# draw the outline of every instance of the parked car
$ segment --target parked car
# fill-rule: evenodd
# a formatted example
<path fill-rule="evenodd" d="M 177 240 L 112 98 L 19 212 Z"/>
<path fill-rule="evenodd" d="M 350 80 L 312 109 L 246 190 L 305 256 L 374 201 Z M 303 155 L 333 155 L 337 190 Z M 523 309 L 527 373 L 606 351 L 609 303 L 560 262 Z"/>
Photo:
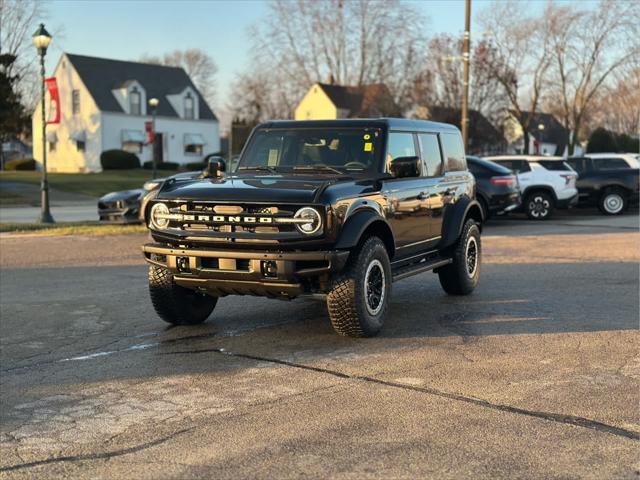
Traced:
<path fill-rule="evenodd" d="M 488 219 L 493 215 L 498 215 L 506 213 L 520 207 L 521 199 L 517 178 L 512 171 L 505 167 L 498 164 L 476 156 L 466 156 L 467 163 L 469 170 L 474 176 L 476 180 L 476 197 L 482 208 L 484 221 Z"/>
<path fill-rule="evenodd" d="M 223 159 L 211 159 L 205 178 L 165 182 L 152 203 L 149 227 L 154 242 L 142 246 L 149 268 L 150 299 L 159 317 L 170 324 L 189 325 L 202 323 L 209 317 L 220 297 L 231 295 L 253 295 L 284 299 L 305 297 L 326 299 L 331 325 L 341 335 L 357 337 L 373 336 L 381 330 L 391 301 L 391 283 L 427 271 L 437 272 L 442 289 L 452 295 L 469 295 L 480 281 L 482 210 L 474 198 L 475 181 L 467 168 L 460 130 L 451 125 L 425 121 L 389 118 L 312 121 L 276 121 L 259 124 L 248 139 L 235 172 L 228 173 Z"/>
<path fill-rule="evenodd" d="M 98 203 L 98 209 L 99 221 L 111 223 L 139 223 L 139 218 L 140 198 L 144 191 L 143 189 L 134 189 L 132 190 L 118 191 L 109 193 L 99 198 Z"/>
<path fill-rule="evenodd" d="M 139 223 L 148 224 L 149 203 L 156 195 L 158 190 L 167 179 L 167 178 L 159 178 L 145 182 L 142 189 L 136 189 L 112 192 L 101 197 L 98 201 L 98 209 L 99 221 L 107 223 L 124 223 L 128 224 Z M 176 174 L 168 178 L 184 178 L 190 179 L 201 175 L 202 171 L 190 171 Z"/>
<path fill-rule="evenodd" d="M 636 153 L 589 153 L 582 156 L 593 160 L 593 166 L 598 169 L 618 169 L 631 168 L 640 169 L 640 155 Z"/>
<path fill-rule="evenodd" d="M 639 172 L 640 162 L 632 155 L 608 154 L 593 154 L 583 157 L 571 157 L 565 160 L 579 175 L 577 182 L 577 186 L 579 193 L 579 204 L 583 206 L 597 206 L 604 215 L 615 215 L 623 213 L 630 205 L 637 206 L 639 202 L 640 193 Z"/>
<path fill-rule="evenodd" d="M 577 173 L 559 157 L 524 155 L 485 156 L 485 159 L 499 164 L 516 173 L 521 192 L 522 200 L 521 208 L 531 220 L 546 220 L 552 216 L 554 209 L 566 209 L 578 203 L 578 192 L 576 186 Z"/>

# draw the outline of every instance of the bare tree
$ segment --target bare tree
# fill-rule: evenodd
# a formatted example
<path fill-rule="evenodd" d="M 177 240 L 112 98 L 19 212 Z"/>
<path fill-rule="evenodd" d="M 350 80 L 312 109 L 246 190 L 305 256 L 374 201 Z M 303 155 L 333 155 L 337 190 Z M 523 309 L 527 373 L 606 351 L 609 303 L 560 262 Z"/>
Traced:
<path fill-rule="evenodd" d="M 600 92 L 607 88 L 607 82 L 614 73 L 638 58 L 640 51 L 638 40 L 640 36 L 640 7 L 637 3 L 609 0 L 602 0 L 597 9 L 590 11 L 580 11 L 576 8 L 565 5 L 548 4 L 545 14 L 554 62 L 553 70 L 556 89 L 549 103 L 559 106 L 560 117 L 565 127 L 574 132 L 569 139 L 569 154 L 572 154 L 582 127 L 587 122 L 590 109 L 594 106 Z M 623 84 L 618 94 L 627 95 Z M 627 97 L 623 102 L 628 102 L 632 99 Z"/>
<path fill-rule="evenodd" d="M 190 77 L 200 92 L 210 105 L 214 103 L 215 97 L 215 79 L 217 72 L 217 66 L 212 58 L 207 53 L 200 49 L 196 48 L 182 50 L 175 50 L 165 54 L 161 57 L 152 55 L 143 55 L 140 59 L 141 62 L 172 66 L 182 67 Z"/>
<path fill-rule="evenodd" d="M 47 14 L 44 3 L 37 0 L 0 0 L 0 54 L 8 54 L 15 57 L 15 61 L 6 67 L 6 74 L 17 79 L 17 89 L 21 96 L 24 104 L 28 111 L 33 110 L 37 101 L 39 91 L 36 87 L 38 80 L 38 68 L 37 53 L 32 41 L 31 35 L 39 23 L 43 21 Z"/>
<path fill-rule="evenodd" d="M 485 60 L 486 72 L 499 83 L 509 102 L 510 108 L 524 135 L 524 153 L 528 153 L 529 137 L 528 131 L 535 115 L 539 108 L 544 91 L 548 84 L 550 66 L 552 62 L 551 47 L 544 19 L 528 16 L 523 11 L 522 3 L 511 0 L 504 2 L 494 2 L 491 7 L 486 9 L 479 18 L 482 29 L 492 32 L 489 44 L 491 53 Z"/>
<path fill-rule="evenodd" d="M 438 35 L 431 40 L 426 55 L 423 72 L 416 77 L 411 96 L 413 104 L 427 106 L 439 106 L 461 110 L 463 89 L 462 39 L 447 35 Z M 504 109 L 506 100 L 499 83 L 487 67 L 489 57 L 495 53 L 485 39 L 473 44 L 473 49 L 471 53 L 471 69 L 470 108 L 479 111 L 488 118 L 497 119 L 498 114 Z"/>
<path fill-rule="evenodd" d="M 385 82 L 401 107 L 406 105 L 415 79 L 425 67 L 420 60 L 426 47 L 424 28 L 425 21 L 411 5 L 399 0 L 325 0 L 321 1 L 301 0 L 273 0 L 269 5 L 269 12 L 263 24 L 252 27 L 251 36 L 253 40 L 251 75 L 263 75 L 274 91 L 267 97 L 272 101 L 282 101 L 288 104 L 276 108 L 277 112 L 293 112 L 295 105 L 313 82 L 330 81 L 344 85 L 360 85 Z M 247 88 L 238 81 L 237 86 Z"/>

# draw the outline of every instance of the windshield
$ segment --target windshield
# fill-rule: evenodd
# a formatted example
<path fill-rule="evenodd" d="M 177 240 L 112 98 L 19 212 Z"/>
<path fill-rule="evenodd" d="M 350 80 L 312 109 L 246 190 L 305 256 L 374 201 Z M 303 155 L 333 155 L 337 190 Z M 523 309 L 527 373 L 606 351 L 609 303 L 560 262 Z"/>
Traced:
<path fill-rule="evenodd" d="M 237 170 L 262 170 L 274 173 L 287 172 L 324 173 L 338 174 L 376 171 L 379 162 L 382 136 L 380 130 L 375 128 L 336 128 L 330 129 L 322 128 L 287 129 L 259 130 L 252 137 L 238 164 Z"/>

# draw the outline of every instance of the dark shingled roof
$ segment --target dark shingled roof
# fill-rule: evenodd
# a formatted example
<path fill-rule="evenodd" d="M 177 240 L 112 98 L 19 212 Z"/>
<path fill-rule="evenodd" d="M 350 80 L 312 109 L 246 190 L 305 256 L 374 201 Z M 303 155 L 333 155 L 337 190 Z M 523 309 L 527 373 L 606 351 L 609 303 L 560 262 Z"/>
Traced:
<path fill-rule="evenodd" d="M 198 92 L 199 104 L 199 119 L 216 120 L 217 118 L 183 68 L 91 57 L 66 53 L 67 57 L 79 75 L 100 110 L 110 112 L 123 113 L 122 109 L 111 90 L 119 88 L 133 80 L 139 82 L 146 91 L 147 99 L 155 97 L 161 100 L 157 112 L 158 116 L 180 117 L 164 97 L 169 94 L 180 92 L 189 86 Z"/>
<path fill-rule="evenodd" d="M 488 119 L 477 110 L 469 109 L 469 146 L 472 151 L 484 145 L 500 145 L 506 142 L 504 137 L 491 123 Z M 455 125 L 460 128 L 461 122 L 461 110 L 448 107 L 431 106 L 433 107 L 428 107 L 429 119 L 439 122 L 449 123 Z"/>
<path fill-rule="evenodd" d="M 383 84 L 375 84 L 359 86 L 346 86 L 318 83 L 318 84 L 331 100 L 337 108 L 344 109 L 349 111 L 348 118 L 368 118 L 384 116 L 396 117 L 401 115 L 400 109 L 395 102 L 387 86 Z"/>
<path fill-rule="evenodd" d="M 522 123 L 526 123 L 529 118 L 532 118 L 527 129 L 529 134 L 539 141 L 542 136 L 543 143 L 551 143 L 556 145 L 555 155 L 563 155 L 568 142 L 569 132 L 552 114 L 546 113 L 539 113 L 531 114 L 531 112 L 522 112 L 521 119 Z M 539 128 L 537 127 L 541 124 L 545 125 L 541 136 Z M 515 112 L 511 112 L 513 113 L 515 117 Z"/>

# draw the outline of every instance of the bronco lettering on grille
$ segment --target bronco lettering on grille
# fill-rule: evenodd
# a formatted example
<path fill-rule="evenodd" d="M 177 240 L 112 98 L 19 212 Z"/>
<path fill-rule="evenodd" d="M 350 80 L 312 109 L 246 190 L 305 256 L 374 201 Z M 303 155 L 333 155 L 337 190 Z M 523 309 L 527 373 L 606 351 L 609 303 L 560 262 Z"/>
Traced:
<path fill-rule="evenodd" d="M 261 217 L 249 216 L 245 217 L 237 216 L 230 216 L 216 215 L 212 216 L 208 215 L 197 215 L 197 221 L 209 222 L 218 223 L 251 223 L 270 224 L 274 222 L 273 218 L 269 217 Z M 190 220 L 195 220 L 191 216 Z M 187 216 L 185 216 L 185 220 L 187 220 Z"/>

